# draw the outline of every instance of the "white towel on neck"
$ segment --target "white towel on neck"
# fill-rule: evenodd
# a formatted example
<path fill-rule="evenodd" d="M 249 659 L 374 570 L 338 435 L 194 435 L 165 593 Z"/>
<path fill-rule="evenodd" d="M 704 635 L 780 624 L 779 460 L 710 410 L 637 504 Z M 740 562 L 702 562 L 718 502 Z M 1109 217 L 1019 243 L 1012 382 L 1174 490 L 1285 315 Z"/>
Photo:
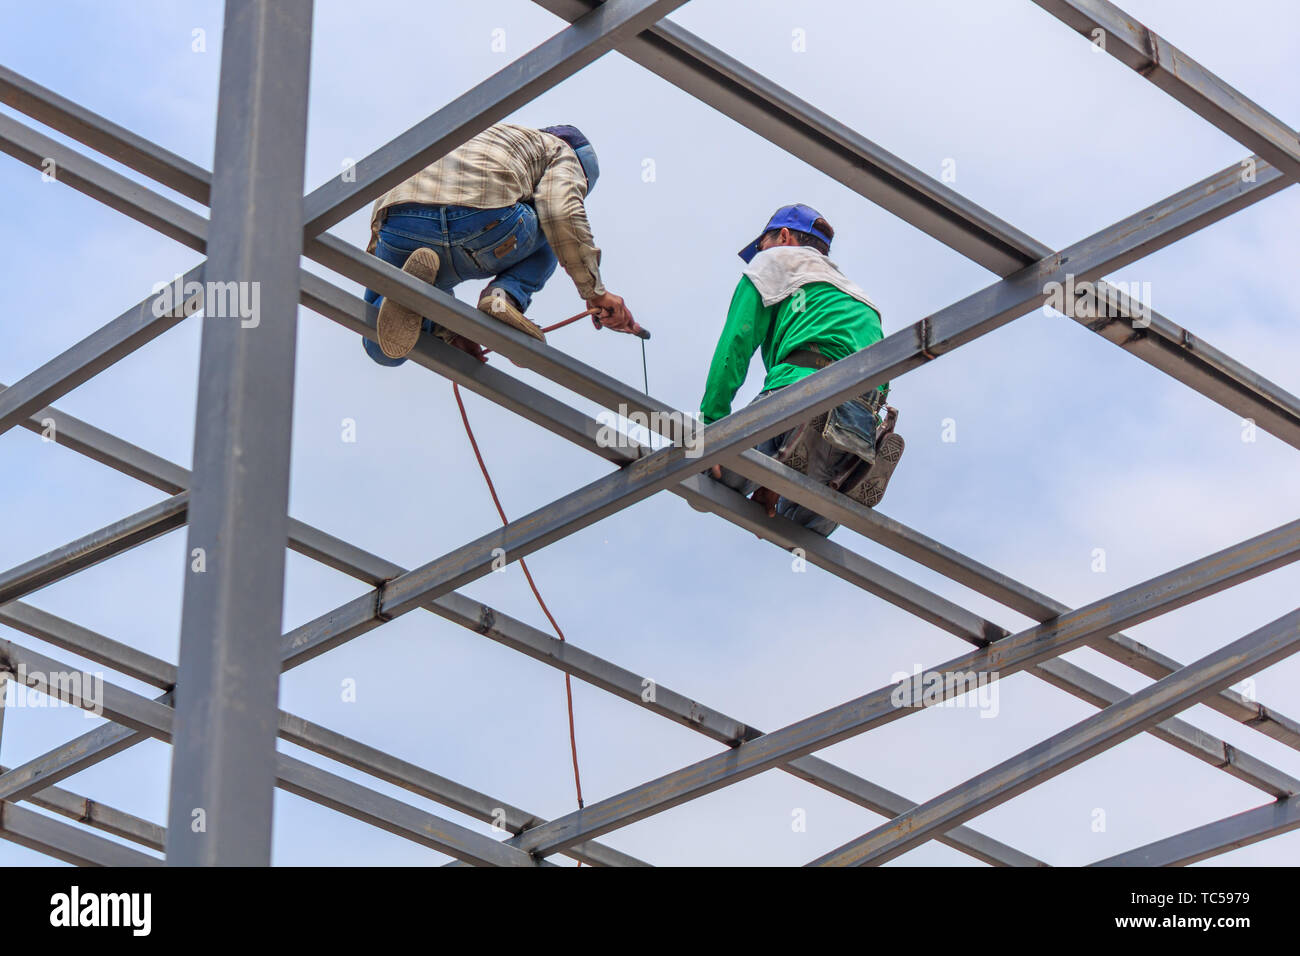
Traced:
<path fill-rule="evenodd" d="M 832 261 L 813 248 L 805 246 L 776 246 L 757 253 L 742 273 L 751 279 L 760 295 L 764 306 L 770 306 L 789 297 L 800 287 L 817 282 L 827 282 L 879 312 L 879 310 L 862 289 L 846 277 Z"/>

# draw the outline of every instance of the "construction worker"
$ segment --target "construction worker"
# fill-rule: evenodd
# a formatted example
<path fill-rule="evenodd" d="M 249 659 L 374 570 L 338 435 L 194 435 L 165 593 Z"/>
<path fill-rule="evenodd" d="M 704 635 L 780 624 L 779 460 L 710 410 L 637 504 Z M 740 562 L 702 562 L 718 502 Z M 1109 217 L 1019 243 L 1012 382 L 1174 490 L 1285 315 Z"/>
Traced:
<path fill-rule="evenodd" d="M 448 293 L 463 280 L 490 278 L 478 302 L 479 310 L 543 342 L 544 332 L 525 316 L 533 297 L 561 263 L 591 310 L 594 325 L 644 335 L 621 298 L 605 289 L 599 272 L 600 252 L 593 240 L 584 204 L 600 173 L 595 151 L 580 131 L 570 125 L 536 129 L 498 123 L 380 197 L 373 208 L 369 252 Z M 377 324 L 378 344 L 364 339 L 365 351 L 379 364 L 399 366 L 416 344 L 423 329 L 486 362 L 481 346 L 368 289 L 365 301 L 380 304 Z"/>
<path fill-rule="evenodd" d="M 746 265 L 733 297 L 711 364 L 701 406 L 701 419 L 706 425 L 730 414 L 734 396 L 744 381 L 754 352 L 760 349 L 767 375 L 757 401 L 883 338 L 880 314 L 862 289 L 848 279 L 828 257 L 834 231 L 822 215 L 804 204 L 779 208 L 757 239 L 738 253 Z M 902 438 L 892 432 L 893 409 L 886 424 L 880 416 L 889 387 L 887 383 L 757 445 L 755 449 L 870 507 L 878 503 L 903 447 Z M 709 470 L 713 477 L 762 504 L 770 517 L 781 515 L 826 536 L 838 526 L 832 521 L 729 470 L 716 465 Z"/>

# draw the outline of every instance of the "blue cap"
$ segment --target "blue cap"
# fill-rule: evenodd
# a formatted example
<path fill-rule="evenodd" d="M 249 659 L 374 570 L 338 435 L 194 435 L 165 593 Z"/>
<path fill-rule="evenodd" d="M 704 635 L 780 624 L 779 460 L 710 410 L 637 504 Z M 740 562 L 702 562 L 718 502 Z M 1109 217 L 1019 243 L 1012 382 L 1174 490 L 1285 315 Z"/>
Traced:
<path fill-rule="evenodd" d="M 575 152 L 583 169 L 587 182 L 588 195 L 593 190 L 599 175 L 599 166 L 594 148 L 582 132 L 575 127 L 567 125 L 544 127 L 542 131 L 552 134 L 567 143 Z"/>
<path fill-rule="evenodd" d="M 782 207 L 772 216 L 767 225 L 756 239 L 739 252 L 739 256 L 748 264 L 758 252 L 760 239 L 769 232 L 785 228 L 813 235 L 830 245 L 832 238 L 812 225 L 816 220 L 823 218 L 816 210 L 806 205 L 795 204 Z"/>

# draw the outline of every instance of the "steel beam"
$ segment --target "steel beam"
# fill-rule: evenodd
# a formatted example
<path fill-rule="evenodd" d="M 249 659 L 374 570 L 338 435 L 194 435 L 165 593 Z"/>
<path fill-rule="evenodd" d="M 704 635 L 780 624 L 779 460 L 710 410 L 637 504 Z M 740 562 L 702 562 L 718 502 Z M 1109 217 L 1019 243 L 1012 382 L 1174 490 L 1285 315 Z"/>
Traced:
<path fill-rule="evenodd" d="M 188 492 L 173 496 L 0 574 L 0 605 L 17 599 L 184 525 L 189 503 Z"/>
<path fill-rule="evenodd" d="M 601 57 L 621 39 L 633 35 L 683 5 L 686 0 L 605 0 L 566 28 L 358 163 L 353 182 L 336 176 L 304 198 L 304 242 L 321 233 L 528 102 Z"/>
<path fill-rule="evenodd" d="M 46 160 L 52 160 L 55 180 L 80 192 L 190 248 L 205 251 L 195 237 L 206 235 L 207 220 L 139 183 L 82 156 L 76 151 L 34 130 L 10 116 L 0 113 L 0 150 L 38 170 L 44 169 Z"/>
<path fill-rule="evenodd" d="M 931 669 L 944 677 L 944 685 L 932 702 L 927 694 L 925 707 L 953 696 L 954 686 L 948 675 L 997 680 L 1089 643 L 1106 634 L 1145 621 L 1300 558 L 1300 521 L 1296 521 L 1140 584 Z M 898 696 L 900 685 L 889 685 L 746 743 L 730 751 L 710 757 L 551 821 L 509 842 L 538 855 L 556 852 L 573 842 L 590 839 L 753 776 L 773 766 L 822 749 L 903 716 L 916 709 Z"/>
<path fill-rule="evenodd" d="M 1157 209 L 1139 214 L 1140 222 L 1127 222 L 1118 227 L 1125 230 L 1125 241 L 1130 251 L 1140 248 L 1150 248 L 1161 239 L 1152 235 L 1152 222 L 1157 222 L 1160 231 L 1186 229 L 1191 221 L 1204 224 L 1206 217 L 1214 214 L 1204 207 L 1208 198 L 1214 208 L 1222 209 L 1238 202 L 1240 193 L 1234 193 L 1235 183 L 1222 183 L 1222 176 L 1215 182 L 1200 183 L 1201 189 L 1193 189 L 1177 196 Z M 928 320 L 917 328 L 918 342 L 927 342 L 927 324 L 940 318 L 936 315 L 935 320 Z M 1066 254 L 1057 258 L 1058 266 L 1071 258 Z M 362 619 L 361 626 L 369 627 L 374 625 Z M 1196 193 L 1189 204 L 1187 194 Z M 1269 185 L 1265 176 L 1265 181 L 1255 185 Z M 937 345 L 937 341 L 930 341 L 930 345 Z M 1095 244 L 1104 248 L 1104 242 Z M 1038 290 L 1041 295 L 1041 281 Z"/>
<path fill-rule="evenodd" d="M 941 242 L 1000 275 L 1007 275 L 1043 257 L 1042 251 L 1030 252 L 1033 240 L 944 185 L 933 180 L 864 137 L 678 25 L 666 20 L 618 44 L 619 52 L 640 65 Z M 596 6 L 598 0 L 538 0 L 539 5 L 571 23 Z"/>
<path fill-rule="evenodd" d="M 539 862 L 503 843 L 390 798 L 285 754 L 275 753 L 273 780 L 282 788 L 476 865 L 534 866 Z M 15 671 L 23 664 L 30 686 L 48 695 L 79 707 L 89 707 L 91 703 L 73 691 L 92 676 L 4 639 L 0 641 L 0 666 Z M 97 685 L 103 689 L 95 702 L 108 720 L 171 743 L 175 718 L 171 707 L 105 681 Z M 51 674 L 80 674 L 83 683 L 50 681 Z"/>
<path fill-rule="evenodd" d="M 1300 448 L 1300 399 L 1259 376 L 1158 313 L 1152 312 L 1149 326 L 1135 330 L 1131 323 L 1117 318 L 1076 318 L 1080 323 L 1179 378 L 1213 400 L 1255 420 L 1257 424 L 1284 440 Z M 41 156 L 52 155 L 75 173 L 71 184 L 88 183 L 97 191 L 85 190 L 93 196 L 106 192 L 116 196 L 135 184 L 101 168 L 58 143 L 20 126 L 14 135 L 21 139 L 24 150 L 9 150 L 37 166 Z M 169 218 L 157 199 L 123 204 L 121 210 L 145 223 L 153 223 L 162 215 L 176 231 L 174 237 L 199 250 L 205 247 L 206 222 L 176 206 Z M 363 273 L 370 258 L 329 236 L 310 245 L 315 257 L 366 284 L 375 281 Z M 1135 308 L 1127 296 L 1102 283 L 1102 298 L 1112 297 L 1121 313 L 1131 313 Z M 656 404 L 645 400 L 628 407 L 644 411 Z M 566 376 L 565 369 L 542 370 L 549 377 Z M 1032 243 L 1030 249 L 1046 252 L 1048 247 Z M 1098 308 L 1099 315 L 1109 315 L 1109 308 Z M 0 142 L 5 142 L 4 128 L 0 125 Z M 1254 194 L 1258 199 L 1272 193 L 1268 191 Z"/>
<path fill-rule="evenodd" d="M 655 703 L 641 700 L 641 678 L 495 610 L 453 593 L 426 607 L 431 611 L 659 713 L 725 744 L 734 744 L 758 735 L 760 731 L 722 715 L 713 716 L 708 708 L 660 686 Z M 421 343 L 414 358 L 436 370 L 442 368 L 465 385 L 505 405 L 528 410 L 535 415 L 562 409 L 562 419 L 538 419 L 544 425 L 595 452 L 626 461 L 635 460 L 636 453 L 595 443 L 595 422 L 581 426 L 577 412 L 490 367 L 475 363 L 456 366 L 462 354 L 434 340 Z M 0 609 L 0 622 L 163 688 L 170 680 L 147 655 L 31 607 L 15 603 Z M 108 436 L 54 409 L 44 409 L 37 420 L 55 415 L 62 423 L 60 435 L 97 460 L 170 493 L 185 490 L 189 477 L 187 470 L 132 446 L 115 445 L 110 455 L 101 446 Z M 823 551 L 841 548 L 782 519 L 771 519 L 733 491 L 692 478 L 675 490 L 699 509 L 711 509 L 749 529 L 784 542 L 780 528 L 795 536 L 786 547 L 806 544 L 815 564 Z M 290 547 L 360 580 L 377 585 L 406 569 L 351 546 L 301 522 L 290 521 Z M 808 757 L 782 769 L 882 815 L 893 815 L 914 803 L 817 758 Z M 127 739 L 139 742 L 147 736 L 111 726 L 90 733 L 86 742 L 73 750 L 70 764 L 36 758 L 40 773 L 17 774 L 10 782 L 0 775 L 0 796 L 24 795 L 41 782 L 78 772 Z M 1036 859 L 962 827 L 941 840 L 986 862 L 1001 865 L 1042 865 Z M 384 755 L 374 757 L 370 768 L 349 761 L 340 747 L 329 753 L 308 738 L 285 737 L 305 747 L 404 786 L 376 770 Z M 333 309 L 366 310 L 360 300 L 334 289 L 328 300 Z M 846 578 L 859 586 L 877 586 L 871 571 Z M 513 399 L 498 390 L 512 385 L 524 391 Z M 516 830 L 508 807 L 506 827 L 516 832 L 526 828 L 523 820 Z M 281 734 L 285 734 L 286 720 L 298 720 L 287 715 L 281 717 Z M 585 844 L 569 851 L 579 858 Z M 588 861 L 602 865 L 594 853 Z"/>
<path fill-rule="evenodd" d="M 33 805 L 85 824 L 95 829 L 127 839 L 160 852 L 163 850 L 164 830 L 161 826 L 59 787 L 50 786 L 28 798 Z M 0 765 L 0 775 L 8 769 Z"/>
<path fill-rule="evenodd" d="M 0 64 L 0 103 L 11 107 L 176 191 L 206 206 L 210 201 L 211 176 L 208 171 L 184 158 L 29 79 Z"/>
<path fill-rule="evenodd" d="M 879 865 L 928 840 L 934 833 L 970 819 L 1079 764 L 1156 723 L 1191 706 L 1213 690 L 1268 667 L 1300 650 L 1300 608 L 1205 656 L 1177 672 L 1140 691 L 886 823 L 814 861 L 813 865 Z"/>
<path fill-rule="evenodd" d="M 0 774 L 0 799 L 9 800 L 29 799 L 49 786 L 148 739 L 149 735 L 117 724 L 105 724 L 53 750 L 38 756 Z M 163 703 L 169 702 L 173 696 L 170 692 L 157 699 Z"/>
<path fill-rule="evenodd" d="M 486 822 L 497 823 L 514 834 L 545 820 L 321 726 L 295 715 L 281 711 L 278 716 L 278 735 L 285 740 Z M 171 690 L 176 681 L 176 666 L 115 640 L 38 609 L 16 602 L 0 608 L 0 622 L 63 649 L 164 690 Z M 570 855 L 588 864 L 607 866 L 643 866 L 647 864 L 627 854 L 594 843 L 574 848 Z M 9 800 L 24 797 L 37 804 L 54 792 L 60 804 L 67 804 L 69 799 L 51 787 L 44 791 L 18 790 L 4 785 L 4 771 L 0 771 L 0 789 Z M 106 740 L 136 733 L 118 725 L 117 733 L 102 736 Z M 90 762 L 84 757 L 75 764 L 76 773 L 87 768 Z M 66 768 L 57 768 L 55 772 L 61 776 Z M 148 735 L 138 734 L 135 739 L 144 740 Z M 49 781 L 49 773 L 39 779 Z"/>
<path fill-rule="evenodd" d="M 373 620 L 369 616 L 368 609 L 362 601 L 354 611 L 355 619 L 350 619 L 350 626 L 354 626 L 358 629 L 350 633 L 362 632 L 374 626 Z M 317 629 L 317 635 L 311 640 L 316 640 L 318 648 L 324 648 L 325 644 L 320 642 L 327 640 L 339 640 L 343 636 L 334 625 L 338 622 L 325 622 L 325 626 Z M 1149 215 L 1140 214 L 1137 218 L 1144 222 L 1159 221 L 1161 217 L 1170 214 L 1163 210 Z M 1203 200 L 1205 195 L 1213 194 L 1217 186 L 1222 188 L 1222 183 L 1211 183 L 1205 191 L 1195 190 L 1197 200 Z M 1132 242 L 1142 242 L 1146 240 L 1140 237 L 1141 228 L 1133 232 L 1127 233 L 1126 238 Z M 1204 215 L 1203 211 L 1198 213 L 1194 207 L 1190 213 L 1184 209 L 1177 210 L 1184 217 L 1189 215 L 1198 216 Z M 1178 200 L 1184 200 L 1182 195 L 1169 205 L 1178 208 Z M 1060 259 L 1061 263 L 1069 261 L 1070 256 L 1063 254 Z M 924 323 L 919 336 L 924 338 Z M 1185 219 L 1178 219 L 1178 223 L 1181 227 Z"/>
<path fill-rule="evenodd" d="M 307 107 L 313 0 L 226 0 L 206 278 L 209 283 L 238 283 L 240 299 L 253 305 L 253 315 L 213 316 L 210 293 L 203 327 L 187 556 L 201 555 L 207 567 L 185 575 L 176 723 L 171 776 L 167 857 L 175 865 L 267 865 L 270 861 L 278 680 L 273 637 L 280 633 L 283 597 Z M 192 826 L 195 813 L 205 814 L 206 828 Z"/>
<path fill-rule="evenodd" d="M 151 295 L 115 319 L 10 387 L 0 397 L 0 435 L 20 423 L 34 412 L 72 390 L 173 327 L 195 312 L 203 304 L 200 296 L 192 296 L 170 309 L 155 311 L 158 295 Z M 182 285 L 203 282 L 205 266 L 200 265 L 186 273 L 180 280 Z"/>
<path fill-rule="evenodd" d="M 0 802 L 0 837 L 6 840 L 77 866 L 101 866 L 134 867 L 161 866 L 163 860 L 9 802 Z"/>
<path fill-rule="evenodd" d="M 902 374 L 1014 319 L 1045 299 L 1045 283 L 1063 280 L 1066 271 L 1087 280 L 1149 253 L 1239 208 L 1242 195 L 1276 186 L 1282 177 L 1270 167 L 1264 167 L 1255 183 L 1243 183 L 1234 166 L 1036 265 L 970 296 L 901 331 L 705 428 L 702 434 L 699 457 L 688 457 L 681 447 L 666 448 L 636 462 L 529 515 L 388 583 L 379 597 L 381 614 L 394 617 L 489 572 L 499 547 L 511 562 L 671 485 L 714 462 L 727 459 L 804 418 Z M 540 354 L 545 347 L 480 315 L 468 316 L 469 308 L 429 309 L 440 303 L 419 281 L 377 260 L 364 272 L 384 277 L 370 286 L 383 293 L 399 291 L 403 300 L 458 332 L 482 339 L 501 341 L 507 354 L 526 365 L 553 364 L 552 357 Z M 604 390 L 583 380 L 560 382 L 583 394 Z"/>
<path fill-rule="evenodd" d="M 1068 612 L 1071 608 L 960 553 L 891 518 L 851 500 L 757 452 L 748 451 L 732 460 L 728 466 L 741 474 L 957 582 L 1041 622 Z M 1203 701 L 1206 705 L 1293 748 L 1300 749 L 1300 722 L 1227 689 Z M 1097 651 L 1156 680 L 1182 668 L 1183 664 L 1122 634 L 1114 634 L 1093 646 Z"/>
<path fill-rule="evenodd" d="M 1291 181 L 1300 181 L 1300 143 L 1295 130 L 1108 0 L 1032 0 L 1036 4 L 1206 120 L 1283 171 Z"/>
<path fill-rule="evenodd" d="M 1170 720 L 1151 732 L 1184 750 L 1275 795 L 1295 792 L 1295 781 L 1237 749 L 1229 747 L 1219 740 L 1177 720 Z M 1034 668 L 1036 674 L 1098 706 L 1105 706 L 1124 696 L 1121 690 L 1063 661 L 1052 661 Z M 459 614 L 449 615 L 444 609 L 447 599 L 442 599 L 429 608 L 466 624 L 477 623 L 480 630 L 483 622 L 504 620 L 500 613 L 471 602 L 472 612 L 463 609 Z M 333 560 L 332 565 L 364 580 L 382 580 L 400 573 L 401 569 L 380 559 L 366 560 L 365 568 L 346 567 Z M 814 535 L 791 526 L 793 533 L 804 535 L 808 540 L 784 539 L 779 534 L 773 539 L 786 547 L 805 545 L 816 563 L 823 549 L 834 546 Z M 880 593 L 888 600 L 900 603 L 873 572 L 849 580 Z M 297 548 L 324 560 L 337 551 L 337 545 L 316 531 L 318 539 L 309 548 Z M 780 527 L 788 522 L 770 522 L 763 518 L 748 526 L 757 533 L 772 537 L 771 526 Z M 184 472 L 172 466 L 173 477 L 158 485 L 163 488 L 184 487 Z M 751 738 L 755 731 L 742 736 L 732 731 L 721 731 L 721 740 L 731 743 Z M 700 482 L 709 491 L 732 496 L 741 508 L 749 504 L 728 490 Z M 696 507 L 704 507 L 710 500 L 704 492 L 685 493 Z M 978 643 L 981 631 L 976 627 L 966 639 Z M 962 626 L 949 623 L 945 627 L 962 636 Z M 571 670 L 577 676 L 590 680 L 593 675 Z M 698 706 L 691 702 L 689 713 L 698 714 Z M 640 685 L 634 680 L 628 685 L 636 689 Z M 528 405 L 526 394 L 519 400 Z M 34 633 L 29 622 L 25 630 Z M 72 435 L 79 431 L 74 422 Z M 582 429 L 574 427 L 572 432 L 581 433 Z M 873 805 L 860 799 L 861 805 Z M 543 635 L 536 640 L 547 640 Z"/>
<path fill-rule="evenodd" d="M 818 150 L 838 151 L 843 182 L 890 208 L 888 199 L 903 196 L 905 208 L 940 210 L 939 218 L 914 223 L 942 241 L 960 240 L 955 247 L 1002 275 L 1051 254 L 1050 248 L 1011 228 L 1000 220 L 861 137 L 666 20 L 630 42 L 634 48 L 652 34 L 673 50 L 672 67 L 664 73 L 662 61 L 654 70 L 692 93 L 711 92 L 721 99 L 713 105 L 761 133 L 778 136 L 779 143 L 812 163 L 826 157 Z M 1235 412 L 1254 420 L 1259 427 L 1300 448 L 1300 400 L 1206 343 L 1152 309 L 1144 329 L 1115 317 L 1093 319 L 1072 315 L 1081 324 Z M 119 127 L 93 114 L 70 116 L 56 96 L 25 80 L 24 95 L 16 100 L 30 114 L 112 154 L 145 173 L 153 171 L 167 156 L 134 149 L 132 140 L 110 134 Z M 1106 302 L 1116 303 L 1121 315 L 1135 314 L 1134 304 L 1125 293 L 1099 281 L 1096 293 L 1089 294 L 1098 316 L 1110 316 Z M 58 156 L 60 162 L 78 165 L 78 155 L 51 141 L 18 155 L 36 166 L 41 155 Z M 572 20 L 586 13 L 579 0 L 548 0 L 548 7 Z M 185 180 L 194 175 L 190 168 L 172 164 L 167 180 Z M 973 238 L 994 256 L 990 263 L 963 246 Z M 154 222 L 157 211 L 142 203 L 142 221 Z M 202 249 L 201 233 L 180 240 Z M 92 118 L 99 121 L 94 138 L 83 132 Z M 863 176 L 884 192 L 883 198 L 864 186 Z M 206 188 L 206 180 L 190 184 L 190 192 Z M 761 123 L 747 117 L 746 109 L 757 110 Z"/>
<path fill-rule="evenodd" d="M 732 746 L 763 735 L 759 730 L 656 682 L 653 700 L 645 701 L 645 678 L 579 648 L 454 592 L 429 608 L 446 619 L 473 630 L 501 644 L 583 680 L 722 743 Z M 780 767 L 796 777 L 885 816 L 890 806 L 912 805 L 912 801 L 820 759 L 808 756 Z M 943 843 L 993 865 L 1042 866 L 1043 862 L 968 828 L 957 828 L 939 838 Z"/>
<path fill-rule="evenodd" d="M 360 615 L 356 615 L 351 613 L 351 611 L 344 611 L 342 618 L 346 619 L 355 620 L 359 620 Z M 335 635 L 336 638 L 339 635 Z M 921 337 L 924 339 L 924 336 Z M 328 640 L 328 637 L 325 638 Z"/>
<path fill-rule="evenodd" d="M 1052 249 L 1002 220 L 676 24 L 665 21 L 618 45 L 625 56 L 936 239 L 1002 277 L 1051 255 Z M 1075 321 L 1263 428 L 1294 447 L 1300 448 L 1300 399 L 1265 380 L 1153 310 L 1149 325 L 1138 330 L 1125 321 L 1073 317 Z M 542 7 L 570 22 L 585 14 L 597 0 L 536 0 Z M 1128 295 L 1102 281 L 1087 297 L 1096 305 L 1105 299 L 1118 304 L 1120 312 L 1134 314 Z"/>
<path fill-rule="evenodd" d="M 1300 828 L 1300 796 L 1280 800 L 1228 817 L 1099 861 L 1091 866 L 1126 866 L 1130 867 L 1185 866 Z"/>
<path fill-rule="evenodd" d="M 731 466 L 917 561 L 1031 617 L 1044 620 L 1070 609 L 870 509 L 863 508 L 751 450 L 732 460 Z M 978 644 L 983 635 L 1006 632 L 919 588 L 881 567 L 808 533 L 792 541 L 787 523 L 739 517 L 748 506 L 711 483 L 693 477 L 672 490 L 699 510 L 711 511 L 784 548 L 801 547 L 812 562 L 958 636 Z M 545 394 L 491 368 L 470 361 L 438 342 L 421 343 L 411 359 L 552 431 L 622 465 L 638 457 L 634 451 L 605 447 L 594 440 L 599 425 Z M 1206 702 L 1222 712 L 1292 746 L 1300 746 L 1300 726 L 1295 721 L 1229 690 Z M 352 330 L 373 337 L 373 327 L 366 324 L 367 308 L 360 300 L 313 276 L 304 286 L 304 303 Z M 1110 635 L 1097 649 L 1151 677 L 1159 678 L 1182 666 L 1177 661 L 1143 646 L 1123 635 Z M 1218 763 L 1229 767 L 1231 748 L 1195 730 L 1202 742 L 1210 741 Z M 368 579 L 377 584 L 396 575 L 391 573 Z M 331 563 L 318 549 L 314 556 Z M 1058 676 L 1051 681 L 1061 687 Z"/>

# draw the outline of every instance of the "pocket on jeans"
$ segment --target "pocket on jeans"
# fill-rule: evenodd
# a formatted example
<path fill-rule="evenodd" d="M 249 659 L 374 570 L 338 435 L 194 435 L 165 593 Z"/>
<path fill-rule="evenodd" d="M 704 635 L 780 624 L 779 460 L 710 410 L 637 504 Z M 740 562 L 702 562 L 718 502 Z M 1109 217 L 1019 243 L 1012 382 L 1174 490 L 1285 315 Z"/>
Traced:
<path fill-rule="evenodd" d="M 523 216 L 517 216 L 504 228 L 491 230 L 465 246 L 465 251 L 483 271 L 494 274 L 521 258 L 520 251 L 526 241 L 528 233 L 528 226 Z"/>

